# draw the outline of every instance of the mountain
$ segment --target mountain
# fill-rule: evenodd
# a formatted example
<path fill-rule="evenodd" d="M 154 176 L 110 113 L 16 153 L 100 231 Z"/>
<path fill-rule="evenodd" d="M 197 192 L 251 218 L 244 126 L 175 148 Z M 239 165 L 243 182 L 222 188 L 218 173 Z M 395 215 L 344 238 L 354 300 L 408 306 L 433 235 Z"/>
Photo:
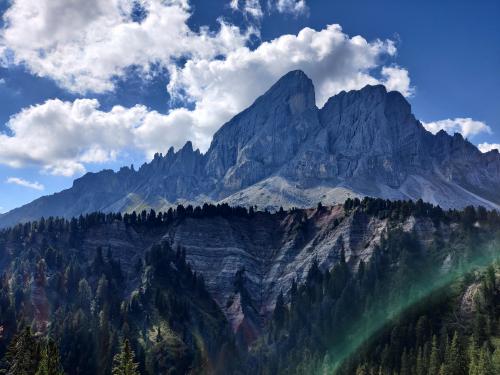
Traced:
<path fill-rule="evenodd" d="M 322 109 L 316 108 L 313 82 L 301 71 L 293 71 L 286 74 L 248 108 L 223 125 L 215 134 L 210 147 L 205 155 L 194 149 L 190 141 L 179 151 L 170 148 L 166 154 L 156 154 L 153 160 L 136 170 L 125 167 L 116 172 L 108 170 L 96 173 L 88 173 L 74 182 L 72 187 L 59 193 L 43 197 L 0 216 L 0 227 L 48 216 L 70 217 L 95 211 L 112 212 L 131 212 L 151 207 L 161 211 L 180 203 L 196 205 L 206 202 L 224 202 L 234 205 L 265 207 L 271 209 L 282 207 L 314 207 L 318 201 L 328 204 L 343 202 L 347 197 L 370 196 L 391 199 L 419 199 L 448 208 L 460 208 L 469 205 L 481 205 L 491 208 L 500 208 L 500 155 L 496 149 L 484 154 L 459 134 L 451 136 L 442 131 L 434 135 L 428 132 L 412 114 L 410 105 L 399 92 L 386 92 L 385 86 L 367 86 L 360 90 L 339 93 L 328 100 Z"/>
<path fill-rule="evenodd" d="M 498 212 L 470 207 L 463 211 L 446 211 L 421 201 L 406 202 L 368 198 L 348 200 L 342 205 L 271 212 L 221 205 L 172 209 L 165 213 L 121 214 L 94 213 L 75 219 L 48 218 L 0 230 L 0 359 L 23 326 L 30 325 L 36 338 L 52 337 L 59 346 L 63 368 L 67 374 L 109 374 L 113 356 L 124 337 L 130 341 L 142 374 L 267 374 L 356 373 L 357 364 L 371 368 L 369 373 L 402 374 L 405 367 L 430 366 L 432 337 L 437 335 L 441 349 L 436 365 L 452 363 L 451 340 L 458 332 L 461 343 L 474 342 L 480 358 L 480 348 L 489 357 L 496 347 L 500 354 L 499 324 L 500 288 L 499 272 L 500 220 Z M 472 363 L 462 363 L 461 372 L 473 367 Z M 464 347 L 455 348 L 466 358 Z M 436 374 L 430 370 L 418 373 Z"/>

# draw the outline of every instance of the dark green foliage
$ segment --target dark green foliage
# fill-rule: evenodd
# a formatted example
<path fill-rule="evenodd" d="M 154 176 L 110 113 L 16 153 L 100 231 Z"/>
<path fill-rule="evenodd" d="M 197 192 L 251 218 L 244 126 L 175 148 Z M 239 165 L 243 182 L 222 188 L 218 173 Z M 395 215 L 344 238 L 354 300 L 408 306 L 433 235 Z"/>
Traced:
<path fill-rule="evenodd" d="M 121 348 L 120 352 L 114 356 L 112 374 L 115 375 L 139 375 L 138 367 L 138 363 L 135 362 L 135 356 L 131 348 L 130 343 L 127 339 L 125 339 Z"/>
<path fill-rule="evenodd" d="M 60 362 L 60 358 L 58 348 L 56 344 L 53 340 L 49 339 L 44 343 L 42 345 L 38 367 L 35 375 L 63 375 L 64 373 Z"/>
<path fill-rule="evenodd" d="M 6 375 L 30 375 L 35 373 L 40 356 L 40 349 L 37 341 L 33 335 L 30 328 L 28 326 L 15 336 L 9 346 L 6 356 Z"/>
<path fill-rule="evenodd" d="M 9 346 L 5 359 L 4 368 L 1 372 L 10 375 L 64 375 L 60 360 L 58 348 L 55 342 L 50 339 L 45 340 L 35 336 L 29 327 L 25 327 L 19 334 L 15 335 Z"/>
<path fill-rule="evenodd" d="M 323 269 L 317 261 L 313 261 L 304 284 L 293 283 L 278 296 L 275 308 L 256 343 L 251 348 L 240 347 L 220 309 L 206 290 L 204 280 L 192 271 L 183 248 L 172 249 L 169 243 L 152 241 L 147 251 L 132 259 L 120 258 L 117 248 L 89 246 L 90 234 L 116 226 L 124 227 L 124 236 L 141 234 L 142 239 L 163 237 L 166 228 L 183 220 L 216 217 L 252 219 L 261 215 L 282 220 L 287 215 L 294 215 L 297 242 L 307 243 L 314 222 L 304 210 L 279 211 L 275 214 L 225 205 L 179 206 L 166 212 L 145 211 L 123 215 L 95 213 L 68 220 L 51 217 L 0 231 L 0 262 L 3 272 L 0 282 L 0 356 L 5 355 L 4 368 L 8 374 L 61 374 L 63 366 L 68 374 L 248 373 L 307 374 L 322 370 L 328 359 L 343 351 L 351 339 L 368 328 L 367 318 L 375 315 L 397 301 L 421 300 L 402 316 L 396 316 L 374 337 L 347 359 L 338 371 L 342 374 L 397 374 L 420 375 L 449 374 L 486 375 L 500 373 L 500 351 L 498 345 L 500 306 L 498 265 L 481 273 L 475 272 L 423 299 L 417 287 L 423 275 L 438 275 L 447 256 L 451 265 L 457 267 L 474 257 L 483 245 L 500 239 L 500 219 L 498 213 L 480 207 L 446 211 L 421 201 L 394 201 L 366 198 L 345 201 L 344 209 L 355 220 L 366 216 L 387 220 L 391 225 L 371 258 L 365 261 L 356 260 L 342 248 L 334 255 L 338 261 L 332 269 Z M 244 312 L 259 315 L 248 293 L 245 269 L 239 269 L 234 276 L 234 292 L 240 294 Z M 457 308 L 465 288 L 478 284 L 477 304 L 467 319 L 457 318 Z M 423 219 L 433 227 L 424 242 L 415 232 L 402 231 L 400 224 L 411 216 Z M 319 204 L 312 215 L 325 216 L 331 209 Z M 337 217 L 333 223 L 334 228 L 344 223 L 344 217 Z M 443 224 L 449 225 L 450 232 L 440 231 Z M 49 336 L 58 342 L 61 366 L 57 348 Z M 18 330 L 27 325 L 33 329 Z"/>
<path fill-rule="evenodd" d="M 24 367 L 31 374 L 57 373 L 52 360 L 55 356 L 52 343 L 39 347 L 41 341 L 25 332 L 14 337 L 19 325 L 32 324 L 36 337 L 45 338 L 49 332 L 59 343 L 62 363 L 68 374 L 111 374 L 113 357 L 120 349 L 121 337 L 129 337 L 142 373 L 185 373 L 191 368 L 201 368 L 205 362 L 213 361 L 223 352 L 234 358 L 231 333 L 222 313 L 206 290 L 203 279 L 195 274 L 187 263 L 183 249 L 173 249 L 166 243 L 155 245 L 125 273 L 119 260 L 110 248 L 97 247 L 94 251 L 84 252 L 80 245 L 90 231 L 119 223 L 123 219 L 121 215 L 96 213 L 68 221 L 50 218 L 36 223 L 22 225 L 0 232 L 0 261 L 13 259 L 0 280 L 0 325 L 3 329 L 0 344 L 0 359 L 6 352 L 5 343 L 11 342 L 9 350 L 4 361 L 9 374 L 24 374 Z M 119 224 L 128 226 L 134 225 L 133 232 L 143 231 L 146 238 L 167 223 L 158 219 L 179 220 L 175 213 L 158 215 L 153 211 L 135 217 L 135 224 Z M 4 252 L 3 241 L 17 245 L 12 254 Z M 229 208 L 230 214 L 241 212 Z M 31 340 L 36 346 L 23 344 Z M 226 368 L 224 363 L 213 368 Z M 123 215 L 129 220 L 133 215 Z"/>
<path fill-rule="evenodd" d="M 494 357 L 498 350 L 494 348 L 498 343 L 500 315 L 484 317 L 484 321 L 491 320 L 490 324 L 495 328 L 481 339 L 477 338 L 474 333 L 473 320 L 490 308 L 498 308 L 498 298 L 500 294 L 500 290 L 488 291 L 483 286 L 479 292 L 475 308 L 475 318 L 463 320 L 458 324 L 449 318 L 457 319 L 457 312 L 452 310 L 457 305 L 449 303 L 457 298 L 455 294 L 448 291 L 441 291 L 430 298 L 423 301 L 395 324 L 391 332 L 384 332 L 374 341 L 361 350 L 341 372 L 348 375 L 352 369 L 361 367 L 370 373 L 391 374 L 395 371 L 418 375 L 422 374 L 429 375 L 439 374 L 452 375 L 490 375 L 497 374 L 500 367 L 495 364 Z M 488 271 L 478 276 L 483 282 L 488 278 Z M 500 266 L 496 266 L 496 272 L 500 272 Z M 495 295 L 491 300 L 490 292 Z M 426 311 L 428 315 L 419 315 Z"/>
<path fill-rule="evenodd" d="M 399 301 L 422 300 L 407 312 L 408 318 L 401 317 L 384 330 L 385 334 L 352 356 L 337 372 L 344 374 L 383 374 L 432 375 L 441 373 L 457 375 L 468 374 L 470 365 L 466 348 L 467 338 L 475 331 L 476 338 L 480 336 L 476 358 L 483 349 L 481 373 L 489 373 L 493 368 L 493 336 L 498 335 L 500 295 L 495 274 L 500 272 L 490 267 L 481 277 L 481 302 L 476 305 L 474 318 L 456 323 L 456 309 L 464 288 L 474 282 L 476 276 L 468 275 L 470 284 L 459 282 L 440 290 L 425 299 L 419 297 L 423 274 L 432 279 L 442 272 L 439 268 L 450 248 L 455 252 L 454 261 L 458 264 L 473 251 L 476 257 L 485 243 L 498 238 L 498 221 L 483 222 L 483 231 L 473 224 L 480 218 L 464 213 L 442 211 L 422 202 L 394 202 L 367 199 L 346 201 L 345 210 L 359 210 L 394 220 L 411 215 L 428 217 L 435 222 L 443 220 L 468 223 L 465 231 L 458 229 L 446 246 L 438 236 L 424 249 L 415 232 L 405 232 L 399 229 L 389 231 L 367 265 L 360 261 L 357 274 L 352 272 L 345 262 L 345 256 L 342 250 L 339 263 L 331 270 L 319 270 L 317 263 L 313 263 L 304 286 L 292 285 L 289 303 L 283 311 L 281 301 L 275 316 L 285 316 L 284 323 L 277 334 L 269 336 L 259 348 L 259 356 L 265 353 L 262 367 L 270 373 L 322 373 L 329 360 L 351 343 L 351 336 L 364 333 L 363 324 L 370 324 L 367 318 L 383 311 Z M 271 326 L 274 330 L 278 326 L 275 318 Z M 481 218 L 488 217 L 483 212 Z"/>

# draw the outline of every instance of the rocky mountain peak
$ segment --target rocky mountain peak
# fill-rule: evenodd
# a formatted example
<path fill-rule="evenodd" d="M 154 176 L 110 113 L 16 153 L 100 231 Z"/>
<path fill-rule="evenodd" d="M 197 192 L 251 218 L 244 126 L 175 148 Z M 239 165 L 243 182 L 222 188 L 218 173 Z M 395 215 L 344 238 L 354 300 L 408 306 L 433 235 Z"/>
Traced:
<path fill-rule="evenodd" d="M 272 174 L 293 157 L 307 137 L 315 133 L 319 127 L 318 112 L 315 102 L 315 96 L 313 82 L 301 71 L 297 70 L 286 74 L 248 108 L 221 127 L 214 137 L 210 148 L 207 153 L 207 173 L 221 180 L 219 184 L 221 190 L 232 191 L 246 187 Z"/>
<path fill-rule="evenodd" d="M 296 70 L 284 75 L 250 106 L 223 125 L 215 134 L 209 150 L 203 156 L 189 141 L 179 150 L 169 149 L 165 155 L 156 154 L 152 162 L 144 164 L 138 171 L 126 168 L 117 173 L 110 170 L 88 174 L 75 181 L 73 187 L 57 194 L 41 198 L 1 216 L 0 227 L 45 216 L 73 216 L 94 211 L 110 212 L 140 210 L 150 207 L 160 210 L 182 203 L 202 204 L 208 201 L 248 206 L 253 205 L 275 209 L 281 207 L 313 207 L 320 201 L 331 204 L 342 202 L 348 197 L 368 195 L 388 199 L 422 199 L 445 208 L 459 208 L 471 204 L 500 209 L 500 196 L 497 188 L 500 183 L 500 156 L 498 152 L 482 153 L 471 143 L 458 134 L 451 136 L 442 131 L 434 135 L 427 131 L 412 113 L 410 104 L 399 92 L 389 91 L 382 85 L 366 86 L 360 90 L 344 91 L 330 98 L 321 109 L 316 108 L 314 85 L 304 72 Z"/>
<path fill-rule="evenodd" d="M 301 70 L 295 70 L 286 74 L 281 78 L 259 99 L 268 102 L 279 102 L 288 103 L 290 112 L 294 115 L 299 114 L 309 109 L 315 108 L 315 92 L 312 80 Z"/>
<path fill-rule="evenodd" d="M 411 106 L 401 93 L 394 91 L 387 91 L 384 85 L 368 85 L 359 90 L 352 90 L 348 92 L 343 91 L 329 99 L 320 111 L 320 115 L 323 122 L 327 122 L 334 117 L 338 116 L 346 111 L 354 111 L 367 114 L 370 112 L 378 116 L 386 117 L 389 121 L 402 123 L 406 121 L 409 117 L 413 117 L 411 111 Z M 367 120 L 363 118 L 359 120 Z"/>
<path fill-rule="evenodd" d="M 182 153 L 192 153 L 193 151 L 193 146 L 191 141 L 187 141 L 180 151 Z"/>
<path fill-rule="evenodd" d="M 422 125 L 415 119 L 411 112 L 411 106 L 399 92 L 388 92 L 384 86 L 380 85 L 372 86 L 367 85 L 363 89 L 344 92 L 330 98 L 320 111 L 320 120 L 323 126 L 327 129 L 328 137 L 330 141 L 329 150 L 340 152 L 344 155 L 358 158 L 375 157 L 392 157 L 408 144 L 419 143 L 424 132 Z"/>

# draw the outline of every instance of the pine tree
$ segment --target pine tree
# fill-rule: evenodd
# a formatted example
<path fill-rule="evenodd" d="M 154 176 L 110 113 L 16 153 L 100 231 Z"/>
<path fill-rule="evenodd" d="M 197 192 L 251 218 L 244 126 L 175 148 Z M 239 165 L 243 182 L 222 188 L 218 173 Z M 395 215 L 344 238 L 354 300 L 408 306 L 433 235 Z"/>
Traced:
<path fill-rule="evenodd" d="M 458 333 L 455 332 L 450 346 L 447 351 L 445 361 L 446 359 L 446 369 L 450 375 L 461 375 L 466 373 L 466 364 L 463 357 L 459 341 Z"/>
<path fill-rule="evenodd" d="M 22 332 L 15 336 L 10 344 L 6 355 L 7 369 L 6 375 L 30 375 L 34 374 L 38 357 L 38 346 L 30 327 L 26 327 Z"/>
<path fill-rule="evenodd" d="M 496 374 L 500 374 L 500 347 L 497 347 L 493 354 L 492 363 L 495 375 Z"/>
<path fill-rule="evenodd" d="M 478 357 L 476 340 L 474 336 L 471 336 L 470 339 L 468 350 L 468 359 L 469 363 L 468 370 L 469 368 L 468 375 L 477 375 L 477 367 Z"/>
<path fill-rule="evenodd" d="M 434 375 L 438 373 L 440 364 L 437 340 L 436 336 L 434 335 L 432 339 L 432 345 L 429 363 L 429 366 L 427 374 L 430 375 Z"/>
<path fill-rule="evenodd" d="M 366 365 L 359 365 L 356 371 L 356 375 L 368 375 L 369 373 Z"/>
<path fill-rule="evenodd" d="M 57 346 L 54 341 L 49 339 L 47 343 L 43 347 L 41 352 L 41 356 L 36 374 L 37 375 L 63 375 L 64 372 L 60 363 L 60 359 L 59 352 Z"/>
<path fill-rule="evenodd" d="M 401 357 L 400 375 L 409 375 L 411 374 L 410 365 L 406 348 L 405 348 Z"/>
<path fill-rule="evenodd" d="M 491 359 L 491 355 L 487 347 L 486 342 L 483 347 L 480 349 L 478 359 L 476 373 L 473 375 L 494 375 L 493 368 L 492 360 Z"/>
<path fill-rule="evenodd" d="M 129 341 L 125 339 L 120 353 L 116 354 L 113 361 L 114 361 L 112 372 L 113 375 L 139 375 L 138 364 L 134 360 L 134 354 L 132 349 L 131 349 Z"/>
<path fill-rule="evenodd" d="M 98 374 L 109 374 L 110 369 L 111 365 L 112 347 L 112 334 L 110 325 L 109 312 L 109 308 L 106 302 L 103 308 L 99 314 L 99 328 L 97 332 L 97 339 L 98 339 L 96 348 L 97 352 L 98 364 Z"/>
<path fill-rule="evenodd" d="M 419 347 L 416 362 L 416 375 L 425 375 L 426 373 L 425 363 L 423 354 L 422 347 Z"/>

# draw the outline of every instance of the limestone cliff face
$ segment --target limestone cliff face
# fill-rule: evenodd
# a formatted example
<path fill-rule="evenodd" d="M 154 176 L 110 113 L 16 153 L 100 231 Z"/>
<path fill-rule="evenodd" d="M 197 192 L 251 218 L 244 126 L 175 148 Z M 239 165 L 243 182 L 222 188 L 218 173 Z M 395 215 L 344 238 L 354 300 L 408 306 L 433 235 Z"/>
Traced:
<path fill-rule="evenodd" d="M 399 92 L 387 92 L 384 86 L 367 86 L 360 90 L 342 92 L 328 100 L 322 109 L 316 108 L 313 83 L 302 71 L 292 71 L 284 76 L 248 108 L 223 125 L 215 135 L 208 151 L 203 155 L 188 142 L 181 150 L 155 155 L 154 159 L 137 170 L 124 168 L 117 172 L 107 170 L 97 173 L 89 173 L 75 181 L 72 188 L 40 199 L 0 216 L 0 227 L 45 216 L 73 216 L 94 211 L 132 211 L 147 208 L 164 209 L 179 203 L 227 202 L 233 205 L 256 205 L 276 209 L 280 207 L 314 207 L 318 201 L 329 204 L 341 203 L 346 197 L 371 196 L 392 199 L 421 199 L 446 208 L 459 208 L 471 204 L 500 209 L 500 154 L 496 151 L 483 154 L 459 134 L 451 136 L 442 131 L 435 135 L 427 132 L 411 112 L 411 106 Z"/>
<path fill-rule="evenodd" d="M 436 228 L 430 220 L 411 218 L 399 224 L 389 223 L 387 219 L 379 219 L 356 210 L 346 215 L 342 205 L 319 209 L 297 210 L 281 214 L 258 213 L 249 218 L 242 217 L 188 218 L 169 227 L 163 238 L 175 247 L 180 246 L 186 249 L 187 260 L 195 270 L 204 276 L 208 290 L 225 313 L 235 332 L 240 331 L 246 341 L 257 336 L 272 312 L 278 295 L 283 292 L 286 299 L 294 279 L 299 285 L 304 282 L 312 265 L 316 262 L 321 270 L 329 270 L 339 261 L 342 249 L 351 268 L 356 269 L 360 261 L 368 261 L 385 231 L 397 225 L 406 231 L 415 231 L 424 242 L 435 231 L 439 230 L 446 235 L 445 228 Z"/>
<path fill-rule="evenodd" d="M 417 168 L 422 168 L 428 160 L 428 155 L 423 152 L 428 134 L 416 120 L 412 114 L 409 105 L 399 92 L 387 92 L 383 86 L 368 86 L 361 90 L 347 93 L 342 93 L 330 99 L 320 111 L 321 120 L 328 140 L 328 152 L 335 155 L 336 175 L 343 178 L 363 181 L 368 179 L 395 188 L 399 187 L 409 174 Z"/>

